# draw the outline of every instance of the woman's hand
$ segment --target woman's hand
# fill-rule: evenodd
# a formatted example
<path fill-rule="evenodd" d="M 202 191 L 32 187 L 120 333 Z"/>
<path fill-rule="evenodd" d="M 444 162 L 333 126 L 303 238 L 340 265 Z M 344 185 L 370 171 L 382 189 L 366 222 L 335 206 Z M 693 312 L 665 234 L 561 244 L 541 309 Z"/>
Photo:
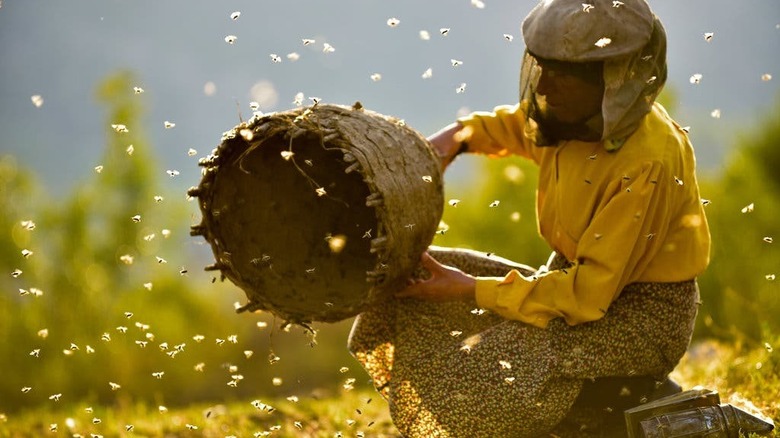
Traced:
<path fill-rule="evenodd" d="M 445 127 L 427 138 L 436 151 L 441 161 L 442 169 L 445 169 L 454 159 L 460 153 L 465 152 L 466 144 L 463 138 L 463 126 L 456 122 Z"/>
<path fill-rule="evenodd" d="M 474 299 L 476 282 L 475 278 L 455 268 L 442 265 L 426 252 L 421 257 L 422 266 L 431 273 L 431 278 L 424 280 L 411 280 L 407 288 L 397 293 L 395 297 L 404 298 L 413 298 L 437 302 Z"/>

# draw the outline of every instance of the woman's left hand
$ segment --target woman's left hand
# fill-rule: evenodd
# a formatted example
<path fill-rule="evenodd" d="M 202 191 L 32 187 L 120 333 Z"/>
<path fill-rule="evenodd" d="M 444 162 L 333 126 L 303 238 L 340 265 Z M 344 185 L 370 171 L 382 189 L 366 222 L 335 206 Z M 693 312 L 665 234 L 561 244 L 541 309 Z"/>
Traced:
<path fill-rule="evenodd" d="M 426 252 L 421 257 L 421 265 L 432 274 L 429 279 L 410 279 L 408 287 L 397 293 L 396 298 L 413 298 L 439 302 L 474 299 L 475 293 L 476 279 L 458 269 L 441 264 Z"/>

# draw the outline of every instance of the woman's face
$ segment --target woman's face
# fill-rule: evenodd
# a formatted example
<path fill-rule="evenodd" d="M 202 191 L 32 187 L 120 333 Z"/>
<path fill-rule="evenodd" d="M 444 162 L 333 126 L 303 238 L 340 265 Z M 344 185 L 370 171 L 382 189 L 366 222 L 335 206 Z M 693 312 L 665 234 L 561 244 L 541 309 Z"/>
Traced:
<path fill-rule="evenodd" d="M 604 88 L 600 63 L 571 63 L 538 59 L 538 64 L 541 70 L 536 92 L 546 103 L 546 113 L 558 120 L 565 123 L 578 123 L 586 121 L 600 111 L 604 92 Z"/>

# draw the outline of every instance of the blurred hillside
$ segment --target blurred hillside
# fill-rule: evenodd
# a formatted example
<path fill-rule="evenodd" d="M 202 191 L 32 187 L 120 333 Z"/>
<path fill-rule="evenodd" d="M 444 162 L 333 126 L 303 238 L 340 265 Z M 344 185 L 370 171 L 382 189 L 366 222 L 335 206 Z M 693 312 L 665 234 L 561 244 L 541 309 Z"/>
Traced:
<path fill-rule="evenodd" d="M 361 377 L 357 369 L 347 373 L 352 361 L 345 348 L 350 321 L 316 328 L 314 334 L 297 327 L 282 330 L 282 322 L 266 314 L 236 315 L 234 303 L 246 301 L 243 292 L 203 271 L 207 247 L 200 253 L 191 249 L 205 243 L 189 236 L 189 226 L 198 221 L 184 194 L 166 189 L 159 166 L 139 122 L 144 110 L 131 90 L 132 76 L 127 72 L 109 76 L 98 88 L 97 99 L 104 106 L 108 119 L 135 128 L 126 132 L 120 127 L 105 129 L 106 145 L 100 164 L 86 181 L 60 200 L 53 200 L 40 186 L 39 175 L 19 166 L 13 156 L 0 156 L 0 269 L 0 330 L 8 340 L 0 346 L 0 412 L 48 402 L 133 403 L 137 400 L 172 405 L 203 399 L 227 401 L 242 397 L 279 396 L 334 390 L 347 379 Z"/>

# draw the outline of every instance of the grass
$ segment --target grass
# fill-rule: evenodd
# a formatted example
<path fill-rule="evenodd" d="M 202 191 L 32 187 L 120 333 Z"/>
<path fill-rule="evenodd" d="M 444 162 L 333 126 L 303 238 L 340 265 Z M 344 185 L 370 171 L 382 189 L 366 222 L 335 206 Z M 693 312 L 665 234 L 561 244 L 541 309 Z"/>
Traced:
<path fill-rule="evenodd" d="M 673 377 L 687 390 L 696 385 L 720 392 L 721 403 L 729 403 L 749 412 L 758 413 L 773 420 L 776 426 L 773 436 L 780 437 L 780 370 L 780 353 L 768 343 L 750 348 L 740 345 L 729 345 L 711 341 L 694 344 L 689 350 L 673 373 Z M 776 346 L 780 347 L 780 339 L 777 339 Z"/>
<path fill-rule="evenodd" d="M 358 389 L 327 397 L 303 397 L 299 399 L 251 400 L 221 404 L 195 404 L 184 407 L 174 408 L 136 404 L 108 407 L 91 406 L 83 403 L 54 409 L 47 407 L 0 418 L 0 437 L 60 436 L 105 437 L 125 436 L 140 437 L 259 437 L 263 436 L 316 438 L 325 437 L 386 437 L 397 436 L 389 416 L 386 403 L 372 389 Z"/>
<path fill-rule="evenodd" d="M 184 407 L 164 408 L 127 402 L 107 407 L 92 406 L 85 403 L 70 405 L 48 404 L 44 407 L 11 415 L 0 414 L 0 437 L 55 436 L 109 437 L 118 436 L 149 437 L 258 437 L 263 436 L 316 438 L 323 437 L 398 437 L 397 432 L 391 423 L 386 403 L 372 389 L 360 388 L 335 394 L 285 399 L 232 401 L 221 404 L 195 404 Z M 673 375 L 686 389 L 698 385 L 719 391 L 723 403 L 730 403 L 749 410 L 758 410 L 780 424 L 780 358 L 770 345 L 749 348 L 712 342 L 694 344 Z"/>

